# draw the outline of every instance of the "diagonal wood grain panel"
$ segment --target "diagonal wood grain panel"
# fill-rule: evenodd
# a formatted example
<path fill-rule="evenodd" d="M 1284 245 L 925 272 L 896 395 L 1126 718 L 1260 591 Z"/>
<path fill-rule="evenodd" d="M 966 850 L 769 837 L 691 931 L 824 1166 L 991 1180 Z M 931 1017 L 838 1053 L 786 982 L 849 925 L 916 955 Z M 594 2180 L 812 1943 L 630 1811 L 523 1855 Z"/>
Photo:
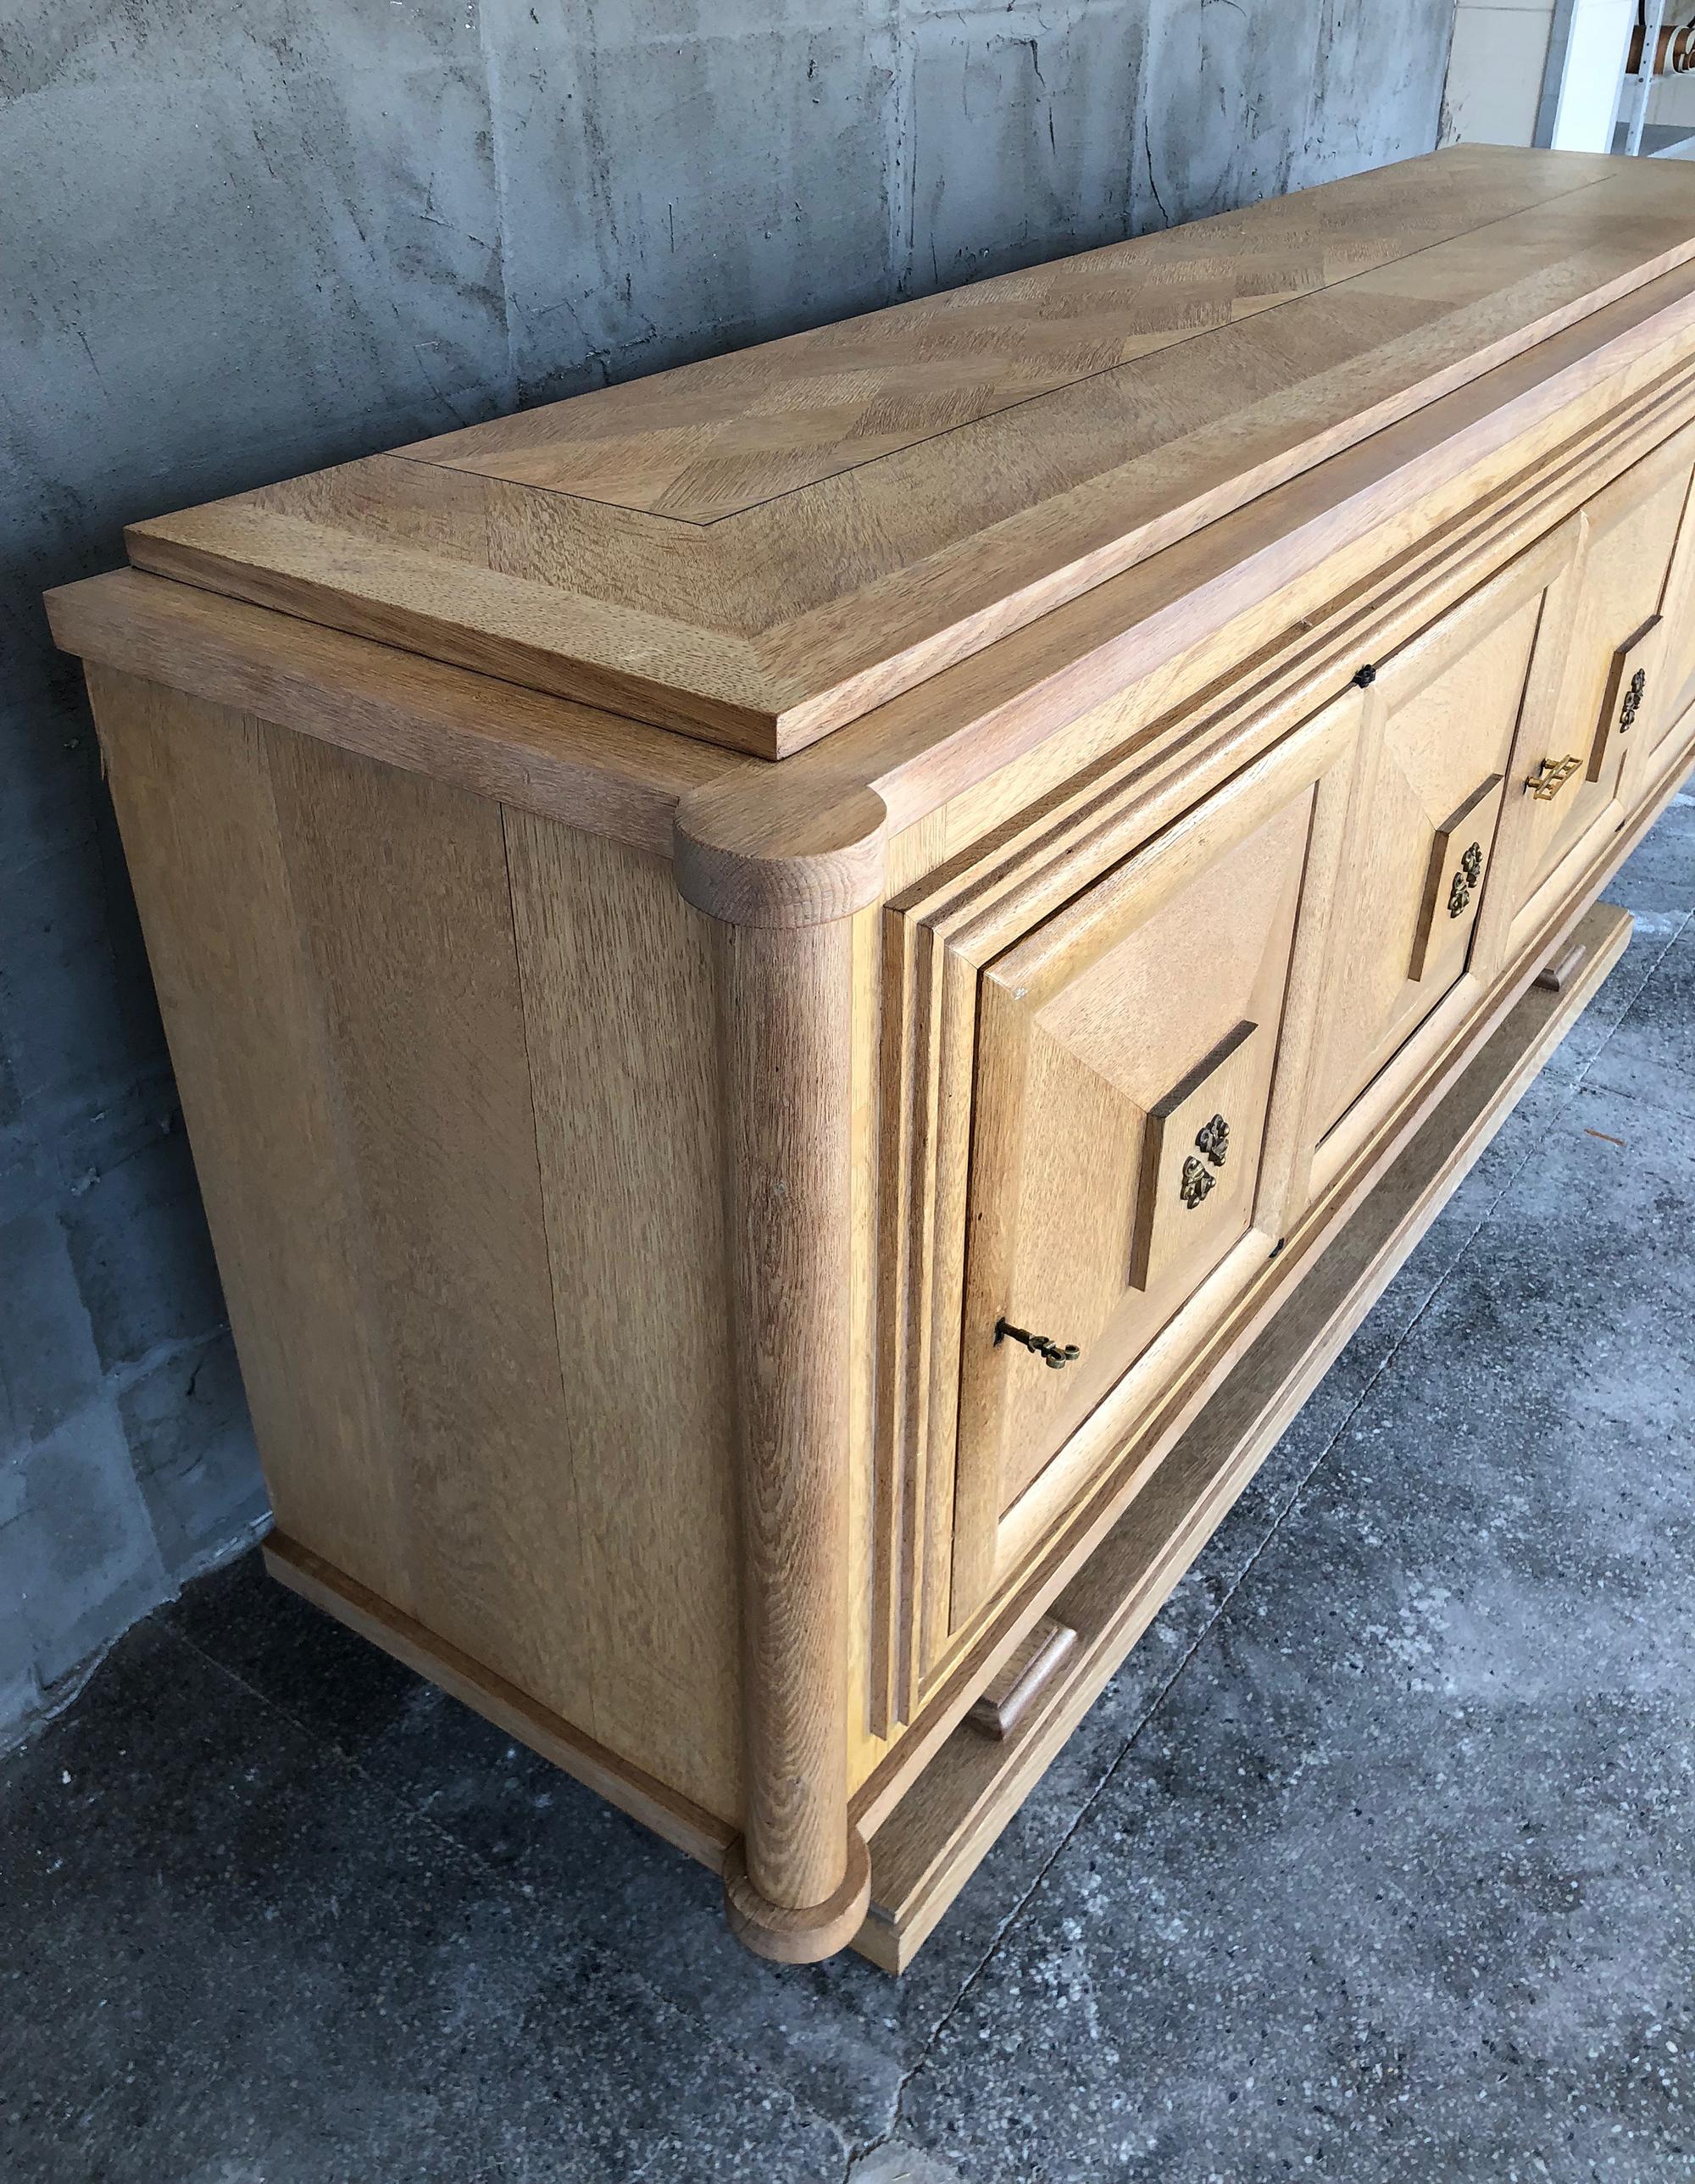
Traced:
<path fill-rule="evenodd" d="M 1597 180 L 1592 161 L 1570 171 L 1539 160 L 1528 168 L 1472 154 L 1451 162 L 1410 204 L 1399 169 L 1389 169 L 990 280 L 427 441 L 400 451 L 408 459 L 699 523 L 711 522 L 1312 293 L 1544 202 L 1553 187 L 1569 191 Z"/>
<path fill-rule="evenodd" d="M 773 758 L 796 750 L 1695 259 L 1695 175 L 1682 166 L 1467 147 L 546 409 L 135 527 L 130 549 L 137 565 L 490 674 Z"/>

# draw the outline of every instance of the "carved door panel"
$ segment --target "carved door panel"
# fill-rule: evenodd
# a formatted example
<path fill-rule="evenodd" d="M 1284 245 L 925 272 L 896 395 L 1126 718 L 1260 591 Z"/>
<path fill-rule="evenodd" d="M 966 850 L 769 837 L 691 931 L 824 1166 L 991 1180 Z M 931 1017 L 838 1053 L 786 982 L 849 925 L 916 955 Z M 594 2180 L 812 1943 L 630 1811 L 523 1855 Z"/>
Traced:
<path fill-rule="evenodd" d="M 1691 445 L 1681 435 L 1614 480 L 1574 519 L 1580 539 L 1575 560 L 1549 599 L 1549 621 L 1555 644 L 1532 677 L 1508 772 L 1502 823 L 1502 856 L 1510 860 L 1514 916 L 1508 938 L 1508 954 L 1527 944 L 1597 854 L 1598 840 L 1623 823 L 1625 764 L 1659 701 L 1659 680 L 1665 632 L 1661 607 L 1671 554 L 1690 482 Z"/>
<path fill-rule="evenodd" d="M 1101 1456 L 1078 1431 L 1109 1398 L 1121 1423 L 1133 1418 L 1137 1372 L 1167 1381 L 1274 1249 L 1298 1127 L 1323 933 L 1302 909 L 1332 878 L 1318 872 L 1339 827 L 1360 701 L 1350 692 L 1008 948 L 979 973 L 952 1557 L 953 1623 L 964 1621 L 1074 1502 Z"/>
<path fill-rule="evenodd" d="M 1374 1083 L 1412 1034 L 1467 976 L 1481 903 L 1492 879 L 1497 832 L 1509 758 L 1551 585 L 1573 560 L 1577 540 L 1569 526 L 1528 551 L 1379 665 L 1368 694 L 1361 749 L 1344 847 L 1338 911 L 1325 976 L 1322 1028 L 1315 1058 L 1311 1130 L 1320 1139 Z M 1393 1093 L 1385 1084 L 1374 1108 Z"/>
<path fill-rule="evenodd" d="M 1635 669 L 1623 684 L 1625 700 L 1636 694 L 1638 710 L 1635 749 L 1626 755 L 1625 802 L 1634 805 L 1688 744 L 1695 725 L 1695 488 L 1686 495 L 1660 608 L 1663 637 L 1657 678 L 1644 676 L 1642 688 L 1636 691 Z M 1695 435 L 1681 435 L 1683 444 L 1695 454 Z"/>

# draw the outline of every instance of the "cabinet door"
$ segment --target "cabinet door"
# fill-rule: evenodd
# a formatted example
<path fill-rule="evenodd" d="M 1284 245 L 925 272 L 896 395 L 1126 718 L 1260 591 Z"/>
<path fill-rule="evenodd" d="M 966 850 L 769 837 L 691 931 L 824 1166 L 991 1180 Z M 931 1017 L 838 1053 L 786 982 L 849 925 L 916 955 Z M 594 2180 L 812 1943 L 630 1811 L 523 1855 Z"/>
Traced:
<path fill-rule="evenodd" d="M 1380 664 L 1369 693 L 1345 844 L 1314 1070 L 1311 1132 L 1321 1139 L 1376 1081 L 1413 1034 L 1467 977 L 1482 898 L 1489 886 L 1510 753 L 1550 586 L 1575 556 L 1575 526 L 1568 526 L 1529 551 Z M 1394 1095 L 1394 1082 L 1378 1084 L 1372 1113 Z"/>
<path fill-rule="evenodd" d="M 1662 651 L 1656 677 L 1648 681 L 1640 699 L 1634 750 L 1627 757 L 1625 791 L 1626 803 L 1634 805 L 1690 743 L 1695 713 L 1695 488 L 1686 495 L 1660 610 L 1663 627 Z M 1687 432 L 1679 437 L 1681 446 L 1695 458 L 1695 435 Z"/>
<path fill-rule="evenodd" d="M 954 1516 L 951 1612 L 956 1628 L 1018 1563 L 1118 1446 L 1142 1401 L 1216 1323 L 1275 1246 L 1298 1126 L 1324 926 L 1360 700 L 1350 692 L 989 963 L 979 975 Z M 1113 1435 L 1079 1433 L 1110 1397 Z"/>
<path fill-rule="evenodd" d="M 1563 657 L 1550 647 L 1547 672 L 1533 676 L 1514 751 L 1503 814 L 1501 855 L 1511 860 L 1514 916 L 1508 939 L 1508 953 L 1527 943 L 1625 816 L 1623 775 L 1649 688 L 1656 690 L 1664 628 L 1659 612 L 1671 552 L 1689 484 L 1691 454 L 1681 435 L 1614 480 L 1575 518 L 1580 541 L 1573 567 L 1550 596 L 1549 616 L 1564 638 Z"/>

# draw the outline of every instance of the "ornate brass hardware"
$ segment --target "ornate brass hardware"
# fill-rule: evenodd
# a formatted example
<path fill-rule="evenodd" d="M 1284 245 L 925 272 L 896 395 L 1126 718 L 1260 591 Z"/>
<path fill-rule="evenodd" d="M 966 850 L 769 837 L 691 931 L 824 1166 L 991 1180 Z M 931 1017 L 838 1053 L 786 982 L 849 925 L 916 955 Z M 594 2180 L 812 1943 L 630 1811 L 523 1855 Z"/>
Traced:
<path fill-rule="evenodd" d="M 1179 1178 L 1179 1195 L 1185 1207 L 1194 1211 L 1214 1189 L 1217 1179 L 1207 1167 L 1223 1169 L 1229 1154 L 1229 1125 L 1221 1113 L 1215 1113 L 1197 1132 L 1194 1145 L 1203 1158 L 1186 1157 Z"/>
<path fill-rule="evenodd" d="M 1361 689 L 1368 688 L 1376 681 L 1378 671 L 1374 664 L 1367 663 L 1359 668 L 1352 679 L 1353 686 Z"/>
<path fill-rule="evenodd" d="M 1469 905 L 1480 876 L 1482 856 L 1480 844 L 1475 842 L 1464 850 L 1452 879 L 1447 902 L 1447 911 L 1450 918 L 1458 918 Z"/>
<path fill-rule="evenodd" d="M 1221 1114 L 1215 1113 L 1197 1134 L 1195 1142 L 1197 1149 L 1213 1167 L 1221 1168 L 1225 1165 L 1229 1147 L 1229 1124 Z"/>
<path fill-rule="evenodd" d="M 1077 1345 L 1057 1346 L 1047 1336 L 1034 1334 L 1011 1324 L 1003 1318 L 997 1322 L 995 1339 L 997 1345 L 1004 1339 L 1012 1340 L 1040 1357 L 1052 1369 L 1061 1369 L 1079 1358 L 1080 1352 Z"/>
<path fill-rule="evenodd" d="M 1620 733 L 1626 732 L 1634 725 L 1638 715 L 1646 688 L 1647 677 L 1645 668 L 1638 667 L 1632 675 L 1627 687 L 1618 723 Z"/>
<path fill-rule="evenodd" d="M 1558 761 L 1543 759 L 1536 774 L 1527 777 L 1525 786 L 1536 800 L 1550 801 L 1583 766 L 1581 757 L 1569 754 Z"/>

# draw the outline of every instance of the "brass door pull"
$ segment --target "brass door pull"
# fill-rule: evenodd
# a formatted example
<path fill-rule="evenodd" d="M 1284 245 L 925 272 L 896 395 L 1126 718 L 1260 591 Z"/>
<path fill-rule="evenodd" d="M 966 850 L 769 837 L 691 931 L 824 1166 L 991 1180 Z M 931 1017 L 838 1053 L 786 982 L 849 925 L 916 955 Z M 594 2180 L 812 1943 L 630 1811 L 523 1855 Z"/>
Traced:
<path fill-rule="evenodd" d="M 1179 1195 L 1185 1208 L 1193 1211 L 1213 1192 L 1218 1178 L 1208 1169 L 1224 1169 L 1229 1157 L 1229 1125 L 1222 1114 L 1215 1113 L 1199 1130 L 1193 1143 L 1202 1158 L 1186 1157 L 1179 1178 Z"/>
<path fill-rule="evenodd" d="M 1197 1134 L 1195 1142 L 1196 1148 L 1213 1167 L 1223 1168 L 1226 1163 L 1229 1150 L 1229 1128 L 1227 1121 L 1221 1114 L 1215 1113 Z"/>
<path fill-rule="evenodd" d="M 1465 850 L 1453 874 L 1447 904 L 1447 913 L 1451 919 L 1459 917 L 1469 906 L 1480 877 L 1482 861 L 1481 844 L 1474 841 Z"/>
<path fill-rule="evenodd" d="M 1525 787 L 1536 800 L 1544 801 L 1552 800 L 1581 767 L 1582 760 L 1578 755 L 1570 754 L 1558 760 L 1543 759 L 1536 774 L 1526 778 Z"/>
<path fill-rule="evenodd" d="M 1004 1339 L 1009 1339 L 1022 1345 L 1040 1357 L 1051 1368 L 1060 1369 L 1075 1361 L 1081 1353 L 1075 1344 L 1061 1346 L 1045 1335 L 1035 1334 L 1012 1324 L 1003 1318 L 997 1322 L 995 1338 L 997 1345 Z"/>

